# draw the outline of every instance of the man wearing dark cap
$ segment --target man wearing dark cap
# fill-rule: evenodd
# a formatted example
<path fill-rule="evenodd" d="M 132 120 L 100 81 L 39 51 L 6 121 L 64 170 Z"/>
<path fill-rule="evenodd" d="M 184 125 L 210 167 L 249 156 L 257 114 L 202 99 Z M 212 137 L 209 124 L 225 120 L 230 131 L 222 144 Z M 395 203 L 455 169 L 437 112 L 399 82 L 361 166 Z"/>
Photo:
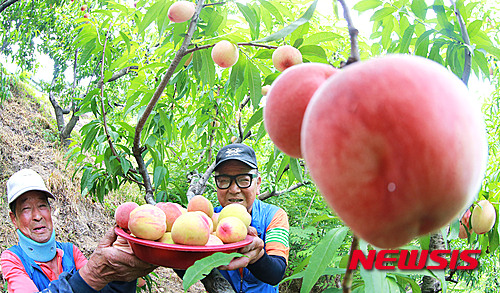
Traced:
<path fill-rule="evenodd" d="M 256 198 L 260 191 L 261 178 L 258 171 L 256 156 L 254 150 L 245 144 L 230 144 L 222 148 L 217 154 L 214 172 L 218 200 L 221 206 L 215 208 L 215 212 L 219 212 L 227 205 L 235 203 L 245 206 L 252 217 L 250 233 L 256 236 L 253 242 L 239 251 L 246 256 L 235 259 L 227 266 L 220 267 L 221 273 L 231 284 L 235 292 L 279 292 L 277 284 L 282 280 L 285 272 L 289 254 L 289 245 L 288 241 L 289 233 L 288 217 L 285 211 L 277 206 L 265 203 Z"/>
<path fill-rule="evenodd" d="M 152 271 L 155 267 L 141 261 L 134 256 L 125 239 L 118 239 L 113 230 L 109 231 L 103 239 L 88 261 L 78 248 L 71 243 L 63 243 L 55 241 L 55 235 L 51 215 L 51 209 L 48 198 L 54 198 L 53 194 L 47 189 L 41 176 L 31 169 L 23 169 L 12 175 L 7 182 L 7 194 L 10 211 L 9 215 L 18 235 L 19 243 L 1 253 L 1 265 L 4 277 L 8 281 L 8 292 L 98 292 L 135 292 L 137 277 L 145 275 Z"/>

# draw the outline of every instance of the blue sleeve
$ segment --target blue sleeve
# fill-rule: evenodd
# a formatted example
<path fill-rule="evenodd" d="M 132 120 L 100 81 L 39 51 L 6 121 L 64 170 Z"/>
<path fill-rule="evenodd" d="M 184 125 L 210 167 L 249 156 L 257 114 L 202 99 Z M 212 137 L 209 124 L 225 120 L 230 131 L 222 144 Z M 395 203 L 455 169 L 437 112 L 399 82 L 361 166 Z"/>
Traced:
<path fill-rule="evenodd" d="M 98 292 L 87 284 L 80 275 L 78 270 L 74 274 L 66 272 L 64 272 L 60 275 L 58 280 L 52 281 L 47 288 L 40 292 L 45 293 L 91 293 Z M 108 293 L 131 293 L 136 292 L 136 286 L 137 280 L 132 280 L 134 281 L 128 282 L 118 281 L 112 282 L 107 285 L 101 290 L 99 292 Z"/>
<path fill-rule="evenodd" d="M 262 257 L 254 263 L 247 266 L 247 269 L 258 279 L 263 282 L 274 286 L 278 284 L 282 280 L 285 273 L 286 267 L 286 262 L 285 258 L 281 256 L 271 255 L 265 253 Z"/>

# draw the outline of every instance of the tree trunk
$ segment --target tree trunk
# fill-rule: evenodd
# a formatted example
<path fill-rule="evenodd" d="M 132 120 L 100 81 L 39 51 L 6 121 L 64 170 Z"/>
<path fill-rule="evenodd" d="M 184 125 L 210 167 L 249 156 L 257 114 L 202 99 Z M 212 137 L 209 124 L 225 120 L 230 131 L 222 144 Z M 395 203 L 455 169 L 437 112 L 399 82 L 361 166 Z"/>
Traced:
<path fill-rule="evenodd" d="M 434 278 L 428 276 L 424 276 L 423 281 L 421 287 L 422 293 L 432 293 L 441 292 L 441 286 L 440 281 Z M 440 232 L 433 234 L 431 234 L 429 247 L 429 251 L 436 250 L 442 250 L 446 249 L 445 243 L 442 235 Z"/>

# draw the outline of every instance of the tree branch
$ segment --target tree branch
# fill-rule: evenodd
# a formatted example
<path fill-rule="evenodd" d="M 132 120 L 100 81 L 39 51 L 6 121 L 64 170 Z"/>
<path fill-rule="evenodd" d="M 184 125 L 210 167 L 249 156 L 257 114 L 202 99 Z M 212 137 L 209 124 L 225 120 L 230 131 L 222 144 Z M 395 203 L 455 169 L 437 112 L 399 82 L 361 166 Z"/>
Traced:
<path fill-rule="evenodd" d="M 468 33 L 462 17 L 458 9 L 454 0 L 450 0 L 454 8 L 454 12 L 457 18 L 460 27 L 461 33 L 461 35 L 466 45 L 464 49 L 465 56 L 464 57 L 464 68 L 461 79 L 464 83 L 466 85 L 468 85 L 468 81 L 470 76 L 471 70 L 471 53 L 469 49 L 470 43 L 470 41 Z"/>
<path fill-rule="evenodd" d="M 349 9 L 345 2 L 345 0 L 338 0 L 342 6 L 344 11 L 344 17 L 346 20 L 348 25 L 348 29 L 350 37 L 351 47 L 351 54 L 346 64 L 347 65 L 356 62 L 360 60 L 359 50 L 357 38 L 358 34 L 358 30 L 354 27 L 352 19 L 350 15 Z"/>
<path fill-rule="evenodd" d="M 342 284 L 343 293 L 350 293 L 352 284 L 353 276 L 355 269 L 351 269 L 348 267 L 345 274 Z M 359 241 L 357 237 L 358 236 L 353 235 L 352 239 L 353 237 L 349 254 L 348 264 L 351 263 L 353 252 L 359 248 Z"/>
<path fill-rule="evenodd" d="M 136 126 L 132 150 L 138 165 L 139 172 L 143 178 L 146 190 L 145 200 L 149 203 L 154 203 L 153 195 L 153 191 L 148 172 L 147 171 L 142 154 L 145 148 L 140 146 L 141 134 L 146 122 L 154 107 L 157 103 L 160 97 L 179 63 L 184 55 L 186 55 L 186 50 L 191 40 L 197 25 L 198 18 L 203 5 L 204 0 L 198 0 L 196 8 L 184 40 L 181 46 L 175 55 L 166 73 L 162 79 L 152 98 L 146 107 Z"/>
<path fill-rule="evenodd" d="M 0 13 L 2 12 L 8 7 L 16 2 L 20 1 L 18 0 L 8 0 L 6 1 L 1 4 L 0 5 Z"/>
<path fill-rule="evenodd" d="M 285 193 L 291 192 L 292 191 L 303 186 L 308 185 L 311 183 L 307 181 L 303 181 L 305 182 L 299 182 L 284 190 L 278 191 L 272 191 L 270 192 L 268 191 L 259 195 L 258 198 L 260 200 L 265 200 L 271 197 L 275 196 L 279 196 Z"/>

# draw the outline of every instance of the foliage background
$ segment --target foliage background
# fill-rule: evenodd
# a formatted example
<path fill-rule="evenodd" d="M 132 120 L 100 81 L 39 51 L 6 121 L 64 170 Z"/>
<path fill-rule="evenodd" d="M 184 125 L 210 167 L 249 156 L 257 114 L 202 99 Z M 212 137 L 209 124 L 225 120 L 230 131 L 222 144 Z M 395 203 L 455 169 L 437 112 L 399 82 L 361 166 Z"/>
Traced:
<path fill-rule="evenodd" d="M 340 243 L 329 261 L 319 267 L 338 268 L 350 245 L 350 233 L 343 239 L 341 222 L 328 208 L 312 184 L 302 161 L 291 158 L 279 152 L 268 139 L 262 121 L 262 110 L 265 103 L 260 87 L 270 84 L 279 74 L 271 64 L 272 49 L 284 44 L 293 45 L 301 51 L 305 62 L 323 62 L 338 67 L 350 56 L 349 36 L 341 7 L 335 2 L 330 6 L 321 1 L 249 1 L 207 2 L 200 14 L 188 52 L 180 61 L 174 59 L 190 23 L 170 23 L 165 12 L 173 2 L 168 0 L 127 2 L 119 1 L 18 1 L 0 14 L 2 53 L 19 67 L 18 75 L 31 77 L 38 67 L 34 52 L 46 53 L 54 62 L 53 76 L 37 85 L 45 92 L 55 97 L 60 105 L 74 115 L 85 118 L 85 124 L 78 132 L 74 130 L 68 149 L 68 164 L 75 165 L 81 181 L 81 195 L 102 201 L 112 192 L 135 184 L 143 194 L 150 179 L 155 201 L 172 201 L 187 205 L 189 187 L 201 181 L 217 150 L 235 136 L 255 148 L 264 178 L 262 192 L 283 191 L 300 182 L 304 186 L 266 200 L 285 209 L 290 216 L 291 232 L 291 257 L 287 275 L 303 273 L 303 281 L 292 280 L 281 286 L 294 292 L 299 287 L 306 290 L 316 283 L 316 291 L 339 286 L 341 272 L 334 270 L 317 280 L 323 271 L 312 272 L 309 268 L 316 266 L 314 253 L 326 238 Z M 467 62 L 466 51 L 470 51 L 472 80 L 492 90 L 470 97 L 481 101 L 487 125 L 490 150 L 488 170 L 478 199 L 486 198 L 493 202 L 498 211 L 499 184 L 498 131 L 499 88 L 498 84 L 499 32 L 497 1 L 362 0 L 351 6 L 354 22 L 368 19 L 369 31 L 365 26 L 358 38 L 361 60 L 391 53 L 411 53 L 437 61 L 463 79 Z M 465 289 L 494 292 L 497 285 L 498 225 L 486 235 L 472 235 L 466 240 L 457 239 L 458 222 L 442 230 L 450 248 L 482 248 L 481 267 L 474 272 L 455 272 L 447 283 L 449 291 Z M 384 274 L 369 277 L 363 271 L 355 273 L 355 290 L 403 291 L 410 287 L 414 290 L 422 274 L 407 276 Z M 230 69 L 222 69 L 213 64 L 210 55 L 211 46 L 223 38 L 239 44 L 240 56 L 238 63 Z M 138 136 L 135 128 L 170 65 L 179 62 Z M 147 180 L 139 174 L 134 149 L 134 139 L 138 139 L 149 176 Z M 216 204 L 215 189 L 209 179 L 204 194 Z M 409 245 L 425 248 L 426 239 L 417 239 Z M 125 67 L 131 71 L 115 80 L 111 78 Z M 80 6 L 88 5 L 89 18 L 84 18 Z M 457 16 L 462 17 L 467 33 L 462 30 Z M 4 71 L 1 83 L 11 76 Z M 8 98 L 8 93 L 4 91 L 1 99 Z M 444 272 L 441 277 L 450 276 L 451 272 Z M 186 63 L 192 51 L 193 60 Z"/>

